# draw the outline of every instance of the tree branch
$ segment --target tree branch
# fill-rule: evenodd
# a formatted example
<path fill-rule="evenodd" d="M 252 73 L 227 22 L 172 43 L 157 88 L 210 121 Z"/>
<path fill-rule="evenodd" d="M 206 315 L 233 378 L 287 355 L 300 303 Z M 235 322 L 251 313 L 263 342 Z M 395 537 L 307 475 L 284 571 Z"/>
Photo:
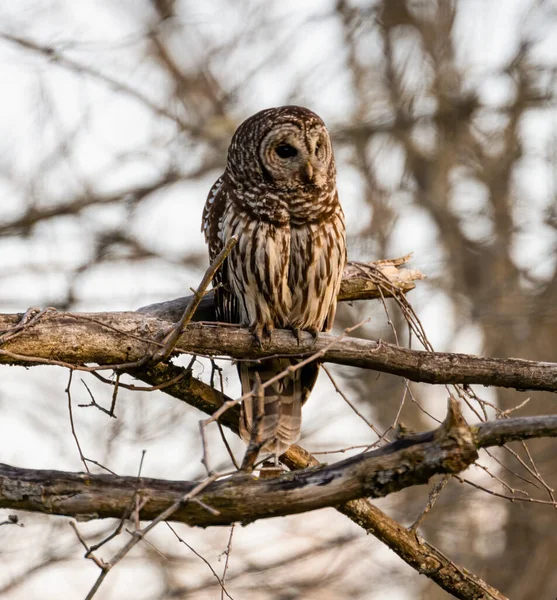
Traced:
<path fill-rule="evenodd" d="M 276 479 L 258 479 L 251 475 L 239 474 L 209 485 L 196 497 L 212 511 L 195 502 L 187 502 L 170 519 L 198 526 L 224 525 L 298 513 L 336 505 L 363 496 L 381 497 L 409 486 L 426 483 L 435 473 L 455 473 L 463 470 L 478 457 L 470 430 L 461 415 L 456 401 L 451 401 L 447 420 L 437 430 L 399 440 L 380 449 L 357 455 L 334 464 L 285 474 Z M 0 508 L 23 509 L 83 518 L 121 518 L 136 493 L 140 495 L 142 507 L 139 516 L 141 520 L 151 520 L 198 484 L 194 483 L 108 475 L 72 474 L 54 471 L 36 471 L 0 465 Z"/>
<path fill-rule="evenodd" d="M 479 448 L 495 446 L 500 446 L 513 441 L 524 440 L 543 437 L 556 437 L 557 425 L 557 415 L 542 415 L 544 416 L 527 417 L 508 419 L 501 419 L 494 422 L 487 422 L 477 425 L 472 428 L 476 446 Z"/>
<path fill-rule="evenodd" d="M 437 353 L 407 349 L 383 342 L 352 338 L 337 339 L 336 335 L 321 333 L 316 342 L 310 334 L 303 334 L 300 344 L 290 332 L 277 330 L 273 332 L 271 341 L 262 349 L 247 329 L 234 326 L 204 325 L 192 322 L 180 338 L 176 350 L 191 354 L 217 356 L 226 355 L 236 359 L 256 360 L 271 356 L 308 356 L 326 348 L 323 361 L 370 369 L 402 376 L 414 381 L 436 384 L 477 384 L 527 390 L 557 391 L 557 364 L 512 358 L 504 359 L 452 353 Z M 108 367 L 121 365 L 128 367 L 140 360 L 155 347 L 159 347 L 171 326 L 166 322 L 144 314 L 134 313 L 65 313 L 52 310 L 46 312 L 38 319 L 10 337 L 9 330 L 17 326 L 23 315 L 0 315 L 0 329 L 8 338 L 0 348 L 0 363 L 30 366 L 34 364 L 54 364 L 77 367 L 94 363 Z"/>
<path fill-rule="evenodd" d="M 497 445 L 516 439 L 557 435 L 557 417 L 526 417 L 478 424 L 469 429 L 463 420 L 456 404 L 452 400 L 446 422 L 436 431 L 410 436 L 375 451 L 356 456 L 331 466 L 284 475 L 276 480 L 256 480 L 243 474 L 209 485 L 199 497 L 202 503 L 187 503 L 173 515 L 171 519 L 201 526 L 223 524 L 238 520 L 246 522 L 260 518 L 296 513 L 332 505 L 383 541 L 419 572 L 431 578 L 457 598 L 479 597 L 504 600 L 504 596 L 467 570 L 454 564 L 444 555 L 413 532 L 402 527 L 366 500 L 343 501 L 347 496 L 360 495 L 381 496 L 428 479 L 433 472 L 455 472 L 464 468 L 476 458 L 476 448 Z M 131 500 L 139 495 L 142 504 L 141 519 L 153 519 L 164 509 L 195 487 L 196 483 L 167 481 L 106 475 L 72 474 L 53 471 L 35 471 L 0 465 L 0 507 L 30 510 L 87 518 L 120 517 L 128 510 Z M 292 467 L 314 465 L 317 461 L 300 448 L 293 447 L 283 458 Z M 171 365 L 158 365 L 144 378 L 152 382 L 168 367 L 175 370 Z M 237 415 L 233 409 L 229 415 L 233 430 L 237 428 Z M 204 509 L 203 504 L 219 511 L 218 516 Z M 215 405 L 206 407 L 214 411 Z"/>
<path fill-rule="evenodd" d="M 338 505 L 361 497 L 378 498 L 411 486 L 424 484 L 435 474 L 460 472 L 477 459 L 477 448 L 503 444 L 508 441 L 541 437 L 557 437 L 557 416 L 525 417 L 478 424 L 470 428 L 465 422 L 456 401 L 451 399 L 446 420 L 437 430 L 405 437 L 375 450 L 360 454 L 327 466 L 314 466 L 283 475 L 275 479 L 259 479 L 243 473 L 210 484 L 196 497 L 216 512 L 209 512 L 199 503 L 187 503 L 170 518 L 194 526 L 228 525 L 234 522 L 250 522 L 260 519 L 299 513 Z M 140 520 L 151 520 L 171 504 L 197 486 L 198 482 L 180 482 L 156 479 L 16 468 L 0 463 L 0 508 L 17 509 L 84 518 L 121 518 L 136 493 L 142 498 Z M 284 462 L 298 462 L 295 453 Z"/>
<path fill-rule="evenodd" d="M 401 268 L 410 260 L 412 254 L 398 258 L 364 263 L 353 261 L 346 265 L 338 297 L 339 301 L 348 301 L 374 299 L 384 297 L 392 297 L 398 293 L 406 293 L 415 288 L 415 282 L 426 278 L 418 269 Z M 177 322 L 192 299 L 192 295 L 149 305 L 139 308 L 137 312 L 152 315 L 164 320 Z M 192 321 L 216 321 L 213 296 L 211 292 L 202 299 Z"/>

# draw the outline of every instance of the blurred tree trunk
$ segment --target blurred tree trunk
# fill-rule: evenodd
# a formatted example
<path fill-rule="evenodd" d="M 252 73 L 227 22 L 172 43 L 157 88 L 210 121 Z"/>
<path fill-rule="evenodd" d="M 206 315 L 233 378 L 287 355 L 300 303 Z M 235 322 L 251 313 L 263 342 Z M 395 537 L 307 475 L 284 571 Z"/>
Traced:
<path fill-rule="evenodd" d="M 516 261 L 516 245 L 529 200 L 516 184 L 516 170 L 524 154 L 523 128 L 526 115 L 534 108 L 546 109 L 554 102 L 553 91 L 548 94 L 543 85 L 544 66 L 536 63 L 527 37 L 517 43 L 517 48 L 503 73 L 514 89 L 496 117 L 464 83 L 466 75 L 456 57 L 456 22 L 464 3 L 439 1 L 422 4 L 385 0 L 375 5 L 373 25 L 361 25 L 361 14 L 344 1 L 337 5 L 345 29 L 355 93 L 359 103 L 354 117 L 365 122 L 373 117 L 364 109 L 372 93 L 388 103 L 393 116 L 386 135 L 403 151 L 407 170 L 401 186 L 412 193 L 414 205 L 425 212 L 433 222 L 445 261 L 442 280 L 432 282 L 453 302 L 458 327 L 475 324 L 483 336 L 482 353 L 488 356 L 517 357 L 535 360 L 553 360 L 557 353 L 557 274 L 554 257 L 539 257 L 553 264 L 549 277 L 535 281 Z M 501 501 L 501 510 L 507 512 L 504 552 L 482 556 L 468 549 L 473 547 L 474 528 L 466 499 L 474 490 L 449 485 L 424 530 L 441 548 L 447 535 L 442 523 L 469 521 L 462 529 L 467 539 L 459 541 L 459 560 L 511 598 L 530 600 L 553 597 L 557 588 L 557 536 L 551 534 L 555 517 L 555 507 Z M 353 128 L 353 153 L 367 188 L 366 200 L 373 210 L 373 224 L 368 232 L 374 236 L 378 253 L 386 251 L 393 224 L 393 208 L 385 208 L 385 191 L 373 176 L 369 140 L 386 133 L 364 125 Z M 366 401 L 371 393 L 374 419 L 383 429 L 389 426 L 398 407 L 391 402 L 403 392 L 397 379 L 382 377 L 382 384 L 366 373 L 351 385 Z M 557 486 L 551 442 L 537 441 L 528 445 L 534 465 L 551 489 Z M 457 181 L 473 181 L 485 190 L 485 202 L 471 215 L 462 214 L 455 191 Z M 365 33 L 382 42 L 383 60 L 371 67 L 356 50 Z M 555 409 L 555 395 L 532 392 L 531 400 L 521 414 L 552 413 Z M 405 493 L 398 510 L 409 518 L 427 500 L 427 489 L 421 494 Z M 508 472 L 504 478 L 512 488 L 523 488 L 549 501 L 554 498 L 538 481 L 534 487 Z M 521 392 L 497 390 L 497 406 L 503 411 L 514 407 L 526 398 Z M 510 453 L 500 453 L 505 467 L 532 481 L 533 477 Z M 404 422 L 418 428 L 424 425 L 422 412 L 404 409 Z M 480 237 L 469 234 L 474 219 L 488 221 L 489 235 Z M 415 56 L 421 55 L 420 79 L 409 51 L 402 60 L 403 44 L 415 46 Z M 428 583 L 423 593 L 423 598 L 446 598 L 446 593 Z M 426 118 L 420 117 L 420 99 L 431 98 L 434 108 Z M 529 465 L 525 449 L 514 448 Z M 555 225 L 547 213 L 546 223 Z"/>

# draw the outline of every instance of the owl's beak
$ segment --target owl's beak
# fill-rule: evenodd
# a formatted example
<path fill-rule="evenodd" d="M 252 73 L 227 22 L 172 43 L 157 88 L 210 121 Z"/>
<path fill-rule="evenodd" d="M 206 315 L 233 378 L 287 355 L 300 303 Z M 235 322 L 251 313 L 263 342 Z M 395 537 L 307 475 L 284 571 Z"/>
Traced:
<path fill-rule="evenodd" d="M 309 160 L 306 163 L 305 167 L 303 169 L 303 176 L 304 178 L 308 183 L 312 183 L 314 178 L 314 170 L 313 166 Z"/>

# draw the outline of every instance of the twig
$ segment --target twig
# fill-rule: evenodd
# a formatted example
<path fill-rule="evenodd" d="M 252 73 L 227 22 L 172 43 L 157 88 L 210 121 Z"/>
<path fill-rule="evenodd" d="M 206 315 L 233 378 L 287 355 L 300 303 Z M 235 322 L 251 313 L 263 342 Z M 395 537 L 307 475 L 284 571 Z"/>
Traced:
<path fill-rule="evenodd" d="M 221 588 L 221 594 L 224 594 L 231 600 L 233 599 L 226 590 L 224 584 L 224 580 L 220 578 L 214 569 L 211 565 L 208 560 L 199 553 L 178 534 L 171 524 L 167 522 L 166 525 L 172 532 L 176 537 L 180 543 L 184 544 L 188 549 L 205 563 L 210 570 L 213 575 L 216 579 L 218 583 Z M 221 599 L 223 596 L 221 595 Z"/>
<path fill-rule="evenodd" d="M 133 391 L 140 391 L 149 392 L 161 390 L 177 383 L 185 377 L 185 371 L 167 381 L 155 386 L 140 386 L 124 383 L 118 380 L 118 387 Z M 112 386 L 116 386 L 116 382 L 104 377 L 95 371 L 91 371 L 91 374 L 104 383 Z"/>
<path fill-rule="evenodd" d="M 234 466 L 236 470 L 240 470 L 240 466 L 237 461 L 226 437 L 223 426 L 220 422 L 217 422 L 217 426 L 222 440 Z"/>
<path fill-rule="evenodd" d="M 381 437 L 381 433 L 357 408 L 348 398 L 345 393 L 341 390 L 329 368 L 323 365 L 321 367 L 328 377 L 335 390 L 341 397 L 344 401 L 350 408 L 368 427 L 372 429 L 375 434 L 379 437 Z"/>
<path fill-rule="evenodd" d="M 491 472 L 486 466 L 481 464 L 476 461 L 473 466 L 482 470 L 492 479 L 496 480 L 503 487 L 510 493 L 514 494 L 518 492 L 518 493 L 522 493 L 526 496 L 529 496 L 528 492 L 518 489 L 513 488 L 506 482 Z M 527 483 L 539 489 L 539 486 L 516 473 L 513 472 L 513 474 Z"/>
<path fill-rule="evenodd" d="M 120 381 L 120 373 L 116 372 L 115 376 L 114 387 L 113 391 L 111 404 L 109 412 L 109 416 L 114 417 L 115 417 L 114 413 L 116 404 Z"/>
<path fill-rule="evenodd" d="M 219 381 L 219 390 L 224 396 L 224 389 L 223 372 L 222 368 L 217 365 L 214 359 L 211 359 L 211 371 L 210 384 L 212 388 L 216 388 L 214 379 L 215 373 L 218 373 Z M 217 421 L 217 424 L 221 438 L 234 466 L 238 470 L 240 470 L 240 467 L 229 444 L 225 434 L 224 429 L 221 423 Z"/>
<path fill-rule="evenodd" d="M 234 532 L 235 524 L 233 523 L 230 529 L 230 533 L 226 549 L 225 549 L 224 553 L 226 557 L 222 577 L 221 579 L 222 581 L 221 600 L 224 600 L 224 596 L 225 590 L 224 586 L 226 579 L 232 545 L 232 541 Z"/>
<path fill-rule="evenodd" d="M 27 330 L 40 320 L 47 312 L 56 311 L 56 309 L 52 307 L 47 307 L 42 310 L 36 307 L 28 308 L 21 318 L 20 322 L 18 324 L 4 332 L 0 336 L 0 345 L 16 337 L 26 330 Z"/>
<path fill-rule="evenodd" d="M 528 397 L 522 402 L 515 406 L 503 411 L 498 412 L 497 416 L 496 417 L 497 419 L 504 418 L 508 417 L 512 413 L 521 409 L 529 403 L 531 399 L 532 398 Z"/>
<path fill-rule="evenodd" d="M 350 446 L 337 449 L 330 450 L 312 451 L 311 454 L 314 455 L 328 454 L 345 453 L 351 450 L 361 449 L 365 450 L 369 449 L 369 444 L 362 444 L 358 445 Z"/>
<path fill-rule="evenodd" d="M 432 488 L 429 495 L 428 501 L 425 506 L 412 525 L 407 529 L 412 532 L 416 532 L 418 528 L 421 524 L 427 515 L 433 507 L 439 495 L 446 485 L 450 479 L 450 475 L 444 475 Z"/>
<path fill-rule="evenodd" d="M 82 451 L 78 437 L 76 433 L 73 417 L 72 405 L 71 392 L 71 386 L 73 374 L 73 370 L 70 368 L 68 382 L 65 391 L 67 395 L 68 401 L 68 406 L 71 429 L 72 434 L 76 443 L 80 458 L 85 468 L 88 473 L 90 472 L 86 459 Z"/>
<path fill-rule="evenodd" d="M 78 404 L 78 407 L 83 408 L 94 407 L 98 409 L 109 416 L 116 418 L 111 412 L 103 407 L 97 403 L 92 392 L 86 382 L 82 378 L 81 381 L 86 389 L 92 401 L 88 404 Z"/>
<path fill-rule="evenodd" d="M 550 500 L 546 500 L 536 499 L 529 496 L 528 497 L 514 496 L 499 493 L 484 487 L 476 483 L 456 475 L 454 477 L 459 481 L 494 496 L 512 501 L 512 502 L 517 501 L 527 503 L 533 503 L 547 505 L 557 508 L 557 502 Z"/>
<path fill-rule="evenodd" d="M 200 302 L 212 281 L 214 276 L 226 259 L 237 242 L 237 238 L 233 235 L 208 268 L 191 301 L 187 306 L 181 318 L 171 332 L 167 335 L 163 341 L 164 346 L 154 353 L 153 357 L 148 361 L 152 364 L 167 360 L 174 350 L 179 339 L 184 329 L 192 319 L 195 312 Z"/>
<path fill-rule="evenodd" d="M 86 598 L 86 600 L 90 600 L 95 594 L 111 569 L 122 560 L 137 543 L 143 540 L 146 535 L 150 531 L 159 523 L 171 517 L 173 513 L 185 503 L 191 500 L 206 487 L 218 478 L 228 474 L 214 474 L 200 483 L 162 512 L 143 529 L 137 529 L 131 534 L 131 539 L 107 562 L 94 558 L 84 541 L 79 537 L 83 544 L 88 550 L 87 555 L 92 558 L 101 569 L 99 576 Z M 144 507 L 139 505 L 137 513 L 137 520 L 139 520 L 139 510 Z M 78 528 L 72 524 L 76 533 Z"/>

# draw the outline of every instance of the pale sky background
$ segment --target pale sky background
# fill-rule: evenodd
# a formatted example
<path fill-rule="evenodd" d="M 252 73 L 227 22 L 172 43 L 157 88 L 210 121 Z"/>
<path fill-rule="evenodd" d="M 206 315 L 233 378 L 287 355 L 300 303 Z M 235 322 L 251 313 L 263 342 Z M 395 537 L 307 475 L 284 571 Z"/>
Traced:
<path fill-rule="evenodd" d="M 158 178 L 170 152 L 177 164 L 197 166 L 198 150 L 184 146 L 172 120 L 157 119 L 138 101 L 84 75 L 79 76 L 0 40 L 0 198 L 0 225 L 23 213 L 31 196 L 39 205 L 67 200 L 91 186 L 109 193 Z M 199 281 L 203 271 L 185 268 L 177 261 L 187 253 L 204 251 L 199 219 L 207 192 L 219 173 L 213 172 L 194 184 L 177 184 L 153 196 L 129 218 L 120 207 L 91 208 L 79 219 L 61 218 L 39 226 L 30 238 L 0 238 L 0 305 L 2 312 L 22 312 L 28 307 L 56 302 L 66 288 L 69 272 L 89 259 L 94 231 L 117 226 L 122 222 L 147 246 L 169 257 L 165 268 L 111 264 L 85 272 L 76 285 L 77 309 L 85 311 L 124 310 L 182 295 Z M 335 3 L 325 0 L 303 3 L 291 0 L 265 3 L 265 10 L 277 17 L 279 24 L 269 33 L 288 50 L 276 57 L 265 46 L 258 54 L 234 51 L 217 65 L 241 91 L 242 113 L 233 116 L 239 120 L 265 107 L 292 101 L 310 106 L 333 128 L 353 106 L 345 91 L 344 57 L 335 53 L 341 34 L 336 22 L 326 16 Z M 167 82 L 159 80 L 152 66 L 136 59 L 145 28 L 143 11 L 134 11 L 135 0 L 116 3 L 105 0 L 21 0 L 0 6 L 0 30 L 63 48 L 66 54 L 142 91 L 156 104 L 163 104 Z M 61 369 L 37 367 L 29 370 L 3 368 L 0 384 L 0 461 L 22 467 L 78 470 L 82 468 L 65 414 L 67 373 Z M 520 34 L 545 41 L 535 47 L 538 59 L 553 59 L 557 50 L 557 31 L 548 31 L 549 23 L 527 17 L 530 1 L 467 0 L 457 22 L 459 59 L 467 65 L 466 80 L 485 104 L 501 105 L 512 90 L 506 75 L 494 75 L 515 51 Z M 120 474 L 136 474 L 142 448 L 148 449 L 143 475 L 179 479 L 202 475 L 196 421 L 203 416 L 187 406 L 175 408 L 183 419 L 167 418 L 164 438 L 159 434 L 169 398 L 122 392 L 120 419 L 132 423 L 110 451 L 110 466 Z M 551 202 L 556 182 L 545 150 L 555 130 L 557 114 L 540 110 L 524 121 L 526 157 L 517 174 L 523 208 L 522 230 L 515 250 L 517 261 L 542 278 L 553 265 L 553 234 L 541 221 L 541 208 Z M 353 416 L 324 376 L 304 412 L 304 443 L 308 448 L 337 447 L 369 441 L 369 428 Z M 183 57 L 194 65 L 212 39 L 230 39 L 243 30 L 258 2 L 189 2 L 195 9 L 183 33 L 200 54 Z M 473 327 L 454 335 L 451 303 L 424 283 L 409 296 L 437 350 L 482 353 L 482 339 Z M 413 266 L 434 277 L 442 265 L 430 220 L 399 195 L 391 200 L 401 211 L 388 257 L 414 252 Z M 46 599 L 82 597 L 94 579 L 95 569 L 77 554 L 72 577 L 62 584 L 70 569 L 35 577 L 27 591 L 2 596 L 9 600 L 23 598 L 31 590 Z M 311 542 L 320 514 L 261 522 L 239 531 L 237 544 L 247 552 L 253 540 L 290 537 L 291 548 L 301 548 Z M 78 409 L 76 403 L 89 400 L 76 372 L 73 387 L 76 424 L 85 454 L 95 459 L 97 450 L 111 446 L 106 416 L 92 409 Z M 339 159 L 338 184 L 351 235 L 369 223 L 368 210 L 359 200 L 360 182 Z M 378 142 L 374 150 L 382 182 L 394 186 L 404 165 L 396 148 Z M 383 574 L 400 561 L 391 552 L 374 552 L 380 543 L 368 536 L 359 547 L 369 555 L 369 572 Z M 194 532 L 211 560 L 223 551 L 228 531 Z M 114 570 L 105 598 L 126 598 L 129 563 Z M 378 578 L 373 600 L 410 599 L 401 580 L 399 596 L 392 580 Z M 464 212 L 482 201 L 483 189 L 463 183 L 454 198 Z M 62 132 L 74 135 L 68 159 L 50 168 Z M 445 412 L 444 390 L 432 390 L 428 407 L 440 418 Z M 309 72 L 308 96 L 289 98 L 288 92 Z M 86 379 L 97 398 L 108 404 L 111 391 L 100 383 Z M 28 527 L 16 543 L 24 546 L 40 526 L 30 518 Z M 243 89 L 243 72 L 264 64 L 261 74 Z M 350 248 L 350 258 L 374 259 L 362 243 Z M 376 330 L 387 330 L 385 316 L 370 304 Z M 488 219 L 471 223 L 470 235 L 485 236 Z M 134 583 L 148 599 L 150 581 L 148 572 Z M 334 520 L 330 529 L 352 530 L 350 522 Z M 239 390 L 231 369 L 227 393 L 234 395 Z M 492 536 L 501 523 L 491 514 Z M 208 367 L 197 366 L 197 373 L 207 379 Z M 95 523 L 83 525 L 84 532 L 99 526 Z M 489 510 L 489 501 L 482 497 L 483 510 Z M 238 453 L 243 446 L 234 439 L 233 445 Z M 131 152 L 149 146 L 149 153 Z M 482 397 L 490 399 L 489 390 L 481 390 Z M 115 167 L 115 156 L 126 155 Z"/>

